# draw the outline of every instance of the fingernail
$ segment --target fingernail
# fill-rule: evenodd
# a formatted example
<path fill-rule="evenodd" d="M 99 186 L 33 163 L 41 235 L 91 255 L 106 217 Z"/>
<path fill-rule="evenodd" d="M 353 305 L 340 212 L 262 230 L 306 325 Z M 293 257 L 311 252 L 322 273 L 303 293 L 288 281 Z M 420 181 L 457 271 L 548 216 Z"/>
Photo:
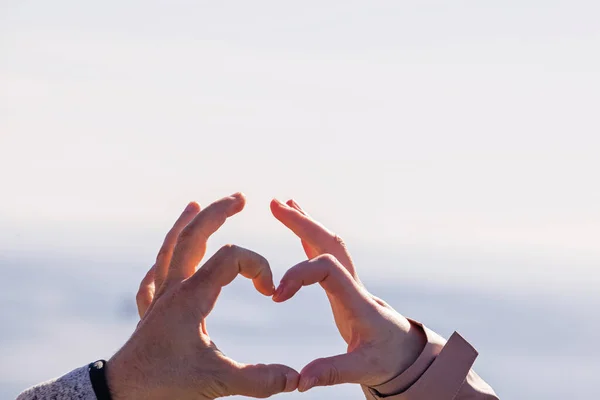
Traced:
<path fill-rule="evenodd" d="M 191 212 L 195 207 L 196 203 L 195 202 L 192 202 L 188 203 L 188 204 L 184 210 L 184 212 Z"/>
<path fill-rule="evenodd" d="M 317 378 L 313 376 L 313 378 L 302 380 L 301 381 L 299 385 L 298 389 L 301 393 L 307 391 L 315 386 L 317 382 Z"/>
<path fill-rule="evenodd" d="M 303 210 L 297 202 L 293 199 L 290 200 L 291 202 L 298 210 L 303 211 Z"/>

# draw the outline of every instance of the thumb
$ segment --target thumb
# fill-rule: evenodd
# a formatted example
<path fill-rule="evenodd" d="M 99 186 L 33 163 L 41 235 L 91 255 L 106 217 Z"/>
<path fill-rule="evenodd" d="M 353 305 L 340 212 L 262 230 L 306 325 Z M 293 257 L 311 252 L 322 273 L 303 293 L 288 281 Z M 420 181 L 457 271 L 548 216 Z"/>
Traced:
<path fill-rule="evenodd" d="M 280 364 L 257 364 L 255 365 L 243 365 L 237 371 L 235 380 L 234 394 L 243 396 L 259 398 L 266 398 L 282 392 L 292 392 L 298 387 L 299 376 L 298 372 L 291 368 Z"/>
<path fill-rule="evenodd" d="M 369 376 L 376 374 L 375 367 L 369 368 L 368 364 L 364 362 L 364 358 L 362 354 L 358 352 L 350 352 L 350 353 L 317 359 L 311 362 L 301 370 L 298 388 L 299 392 L 304 392 L 316 386 L 328 386 L 346 383 L 364 383 L 369 381 Z"/>

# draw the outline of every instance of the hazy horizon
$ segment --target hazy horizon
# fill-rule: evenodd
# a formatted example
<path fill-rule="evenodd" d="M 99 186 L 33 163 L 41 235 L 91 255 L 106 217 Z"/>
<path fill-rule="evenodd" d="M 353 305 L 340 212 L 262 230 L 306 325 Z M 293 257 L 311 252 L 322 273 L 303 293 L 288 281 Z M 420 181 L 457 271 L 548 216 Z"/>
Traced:
<path fill-rule="evenodd" d="M 552 293 L 542 294 L 514 288 L 466 287 L 429 280 L 403 280 L 403 273 L 415 268 L 431 268 L 423 258 L 394 258 L 382 253 L 380 262 L 397 263 L 402 268 L 384 276 L 361 259 L 368 255 L 358 251 L 356 256 L 362 278 L 369 289 L 406 315 L 420 320 L 446 337 L 457 329 L 481 352 L 474 368 L 496 389 L 501 398 L 587 398 L 597 391 L 589 377 L 600 372 L 595 360 L 596 351 L 588 351 L 600 326 L 598 319 L 593 316 L 600 303 L 600 297 Z M 0 351 L 4 356 L 0 376 L 0 395 L 4 398 L 14 397 L 24 388 L 99 358 L 107 358 L 122 345 L 134 329 L 137 319 L 134 297 L 138 282 L 152 256 L 144 262 L 139 257 L 84 255 L 71 256 L 37 254 L 27 257 L 0 257 L 0 265 L 6 280 L 6 288 L 0 296 L 2 303 L 7 305 L 0 314 L 0 322 L 4 328 L 0 334 Z M 248 280 L 239 277 L 222 295 L 208 321 L 210 336 L 225 353 L 243 362 L 282 362 L 300 370 L 311 359 L 344 351 L 344 344 L 336 331 L 326 298 L 318 286 L 303 289 L 290 303 L 276 304 L 256 292 Z M 277 282 L 290 262 L 299 260 L 300 253 L 284 246 L 273 248 L 266 245 L 262 254 L 268 255 Z M 351 385 L 316 390 L 303 394 L 285 394 L 277 397 L 317 399 L 326 395 L 335 398 L 361 398 L 360 389 Z M 547 366 L 550 358 L 552 365 L 569 365 L 569 369 Z"/>

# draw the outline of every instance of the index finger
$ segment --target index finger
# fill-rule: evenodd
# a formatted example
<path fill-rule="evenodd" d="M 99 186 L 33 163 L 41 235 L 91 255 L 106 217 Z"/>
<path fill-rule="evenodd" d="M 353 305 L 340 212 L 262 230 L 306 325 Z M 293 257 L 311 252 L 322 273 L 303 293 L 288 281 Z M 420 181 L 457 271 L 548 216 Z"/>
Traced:
<path fill-rule="evenodd" d="M 191 276 L 194 272 L 196 267 L 200 262 L 205 254 L 207 242 L 208 238 L 224 224 L 227 218 L 236 214 L 244 208 L 245 204 L 245 196 L 241 193 L 236 193 L 231 196 L 223 198 L 211 204 L 200 212 L 183 230 L 180 234 L 172 256 L 167 278 L 169 282 L 181 281 Z"/>
<path fill-rule="evenodd" d="M 235 245 L 225 245 L 218 251 L 193 275 L 184 283 L 192 287 L 194 291 L 200 295 L 203 306 L 208 308 L 202 311 L 207 315 L 214 305 L 221 288 L 232 282 L 238 274 L 243 276 L 252 280 L 255 287 L 260 293 L 266 296 L 271 296 L 275 290 L 272 273 L 271 269 L 267 260 L 259 254 Z"/>
<path fill-rule="evenodd" d="M 310 260 L 305 261 L 298 264 L 289 269 L 282 278 L 280 284 L 273 297 L 274 302 L 283 302 L 291 298 L 299 291 L 301 287 L 319 283 L 327 293 L 336 299 L 340 300 L 346 307 L 358 310 L 366 310 L 366 306 L 371 307 L 373 301 L 363 287 L 357 282 L 353 278 L 350 274 L 339 262 L 336 258 L 329 254 L 325 254 Z"/>
<path fill-rule="evenodd" d="M 317 250 L 318 254 L 332 254 L 350 273 L 356 279 L 358 279 L 356 273 L 353 263 L 342 239 L 318 222 L 313 219 L 304 212 L 274 199 L 270 205 L 272 213 L 276 218 L 292 231 L 301 239 Z"/>

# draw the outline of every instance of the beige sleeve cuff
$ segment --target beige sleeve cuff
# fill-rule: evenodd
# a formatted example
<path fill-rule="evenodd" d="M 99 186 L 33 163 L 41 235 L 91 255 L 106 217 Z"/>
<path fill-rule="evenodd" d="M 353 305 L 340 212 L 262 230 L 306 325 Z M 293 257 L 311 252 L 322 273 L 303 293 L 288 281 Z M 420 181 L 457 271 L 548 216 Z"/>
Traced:
<path fill-rule="evenodd" d="M 461 336 L 455 331 L 447 342 L 442 337 L 415 321 L 409 320 L 412 324 L 422 329 L 427 339 L 426 345 L 415 362 L 399 376 L 381 385 L 374 387 L 362 387 L 367 399 L 372 400 L 386 399 L 391 400 L 420 400 L 443 399 L 447 400 L 462 399 L 497 399 L 492 389 L 470 369 L 479 353 Z"/>

